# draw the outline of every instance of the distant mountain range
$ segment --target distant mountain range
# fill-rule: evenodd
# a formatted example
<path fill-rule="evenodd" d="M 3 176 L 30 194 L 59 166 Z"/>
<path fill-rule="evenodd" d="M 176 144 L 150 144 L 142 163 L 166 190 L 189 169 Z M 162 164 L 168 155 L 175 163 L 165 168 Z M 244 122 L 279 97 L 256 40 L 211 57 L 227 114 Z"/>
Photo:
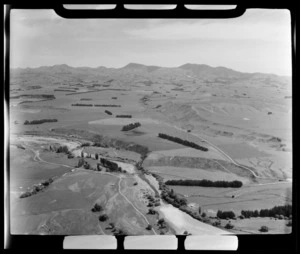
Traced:
<path fill-rule="evenodd" d="M 43 66 L 36 68 L 20 68 L 12 69 L 11 72 L 12 76 L 18 76 L 23 74 L 42 75 L 62 74 L 74 76 L 82 75 L 85 76 L 117 76 L 121 77 L 125 75 L 126 77 L 135 75 L 147 77 L 155 76 L 158 77 L 184 77 L 215 81 L 226 82 L 244 80 L 259 80 L 260 82 L 275 83 L 280 83 L 291 84 L 291 78 L 286 76 L 279 76 L 274 74 L 254 73 L 247 73 L 236 71 L 232 69 L 224 67 L 213 67 L 203 64 L 193 64 L 189 63 L 176 67 L 169 67 L 151 66 L 135 63 L 130 63 L 125 66 L 120 68 L 108 68 L 103 66 L 97 67 L 72 67 L 65 64 L 50 66 Z"/>

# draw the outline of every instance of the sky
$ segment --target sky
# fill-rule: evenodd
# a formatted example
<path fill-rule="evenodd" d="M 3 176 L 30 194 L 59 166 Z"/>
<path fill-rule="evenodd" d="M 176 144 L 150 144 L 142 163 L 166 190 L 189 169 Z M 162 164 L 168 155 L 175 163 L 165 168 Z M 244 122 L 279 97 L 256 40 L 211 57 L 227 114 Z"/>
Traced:
<path fill-rule="evenodd" d="M 59 16 L 52 10 L 11 10 L 10 39 L 10 60 L 12 68 L 24 68 L 29 67 L 50 66 L 58 64 L 65 64 L 76 67 L 82 66 L 95 67 L 103 66 L 119 68 L 133 62 L 148 65 L 155 65 L 165 67 L 177 67 L 186 63 L 205 64 L 215 67 L 222 66 L 244 72 L 253 72 L 272 73 L 280 75 L 291 75 L 291 53 L 290 14 L 288 10 L 252 9 L 246 11 L 241 17 L 230 19 L 85 19 L 65 19 Z"/>

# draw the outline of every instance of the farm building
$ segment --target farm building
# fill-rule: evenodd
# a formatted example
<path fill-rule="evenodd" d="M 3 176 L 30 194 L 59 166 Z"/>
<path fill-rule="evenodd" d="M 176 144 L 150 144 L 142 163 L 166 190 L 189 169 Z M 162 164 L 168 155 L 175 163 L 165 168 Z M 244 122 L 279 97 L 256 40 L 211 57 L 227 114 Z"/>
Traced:
<path fill-rule="evenodd" d="M 103 153 L 103 149 L 102 149 L 98 147 L 84 147 L 84 149 L 82 151 L 82 157 L 86 158 L 90 158 L 98 160 L 99 158 Z"/>
<path fill-rule="evenodd" d="M 82 150 L 84 149 L 75 149 L 77 150 L 73 150 L 72 153 L 74 156 L 75 157 L 82 157 Z"/>

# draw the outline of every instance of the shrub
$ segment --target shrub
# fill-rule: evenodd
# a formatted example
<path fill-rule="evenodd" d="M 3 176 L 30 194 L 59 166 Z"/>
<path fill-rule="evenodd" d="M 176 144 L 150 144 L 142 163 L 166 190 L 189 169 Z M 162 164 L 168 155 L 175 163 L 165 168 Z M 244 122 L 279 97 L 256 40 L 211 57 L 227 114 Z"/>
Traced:
<path fill-rule="evenodd" d="M 266 226 L 260 226 L 262 227 L 258 230 L 261 232 L 268 232 L 269 230 L 270 229 Z"/>
<path fill-rule="evenodd" d="M 109 217 L 105 214 L 99 216 L 99 221 L 103 222 L 107 220 L 108 218 Z"/>
<path fill-rule="evenodd" d="M 206 213 L 204 211 L 201 216 L 204 218 L 205 216 L 206 218 Z"/>
<path fill-rule="evenodd" d="M 166 223 L 164 219 L 162 218 L 163 219 L 159 219 L 157 223 L 161 228 L 162 228 L 166 227 Z"/>
<path fill-rule="evenodd" d="M 112 228 L 115 228 L 115 224 L 112 222 L 110 224 L 109 222 L 109 226 Z"/>
<path fill-rule="evenodd" d="M 221 225 L 221 221 L 218 220 L 216 221 L 211 225 L 216 226 L 220 226 Z"/>
<path fill-rule="evenodd" d="M 152 227 L 149 223 L 148 226 L 145 228 L 148 230 L 152 230 Z"/>
<path fill-rule="evenodd" d="M 89 165 L 86 161 L 84 165 L 83 164 L 84 169 L 90 169 L 90 163 Z"/>
<path fill-rule="evenodd" d="M 154 209 L 150 208 L 149 207 L 148 214 L 156 214 L 156 211 Z"/>
<path fill-rule="evenodd" d="M 90 210 L 93 212 L 101 212 L 103 210 L 102 206 L 97 203 L 96 203 L 92 209 Z"/>
<path fill-rule="evenodd" d="M 226 229 L 231 229 L 235 227 L 231 224 L 231 223 L 227 223 L 225 226 Z"/>

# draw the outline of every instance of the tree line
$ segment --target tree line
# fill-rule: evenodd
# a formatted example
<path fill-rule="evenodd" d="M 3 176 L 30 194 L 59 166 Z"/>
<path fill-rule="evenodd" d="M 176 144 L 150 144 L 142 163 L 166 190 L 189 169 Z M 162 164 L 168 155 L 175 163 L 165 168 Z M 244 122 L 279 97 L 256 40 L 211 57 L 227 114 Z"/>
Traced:
<path fill-rule="evenodd" d="M 142 125 L 138 122 L 134 122 L 136 123 L 131 123 L 122 127 L 121 131 L 128 131 L 136 128 L 141 126 Z"/>
<path fill-rule="evenodd" d="M 78 103 L 74 104 L 70 104 L 73 106 L 84 106 L 93 107 L 93 104 L 85 104 L 81 103 Z"/>
<path fill-rule="evenodd" d="M 230 187 L 233 188 L 238 188 L 242 187 L 243 183 L 240 181 L 234 180 L 236 181 L 213 181 L 205 179 L 201 180 L 197 180 L 185 179 L 184 180 L 180 179 L 181 180 L 169 180 L 164 183 L 167 185 L 173 185 L 188 186 L 192 186 L 211 187 L 221 187 L 226 188 Z"/>
<path fill-rule="evenodd" d="M 275 217 L 279 216 L 290 217 L 292 214 L 292 206 L 290 205 L 286 205 L 282 206 L 276 206 L 270 209 L 262 209 L 258 211 L 259 210 L 242 210 L 240 214 L 246 218 L 257 217 Z"/>
<path fill-rule="evenodd" d="M 55 119 L 42 119 L 38 120 L 34 120 L 30 121 L 26 120 L 24 123 L 24 125 L 30 125 L 41 124 L 47 122 L 56 122 L 59 120 Z"/>
<path fill-rule="evenodd" d="M 39 192 L 43 190 L 50 185 L 53 181 L 52 177 L 51 179 L 50 177 L 49 179 L 38 184 L 34 185 L 32 189 L 26 192 L 21 194 L 20 197 L 21 198 L 25 198 L 33 195 L 38 193 Z"/>
<path fill-rule="evenodd" d="M 180 139 L 180 138 L 167 135 L 168 134 L 159 133 L 158 136 L 159 137 L 163 139 L 166 139 L 183 145 L 189 147 L 203 151 L 208 151 L 208 148 L 204 147 L 201 146 L 197 144 L 186 140 Z"/>
<path fill-rule="evenodd" d="M 94 104 L 95 107 L 121 107 L 121 105 L 111 104 Z"/>
<path fill-rule="evenodd" d="M 132 118 L 132 115 L 116 115 L 116 118 Z"/>
<path fill-rule="evenodd" d="M 105 113 L 109 115 L 113 115 L 111 114 L 113 113 L 107 110 L 105 110 Z"/>

